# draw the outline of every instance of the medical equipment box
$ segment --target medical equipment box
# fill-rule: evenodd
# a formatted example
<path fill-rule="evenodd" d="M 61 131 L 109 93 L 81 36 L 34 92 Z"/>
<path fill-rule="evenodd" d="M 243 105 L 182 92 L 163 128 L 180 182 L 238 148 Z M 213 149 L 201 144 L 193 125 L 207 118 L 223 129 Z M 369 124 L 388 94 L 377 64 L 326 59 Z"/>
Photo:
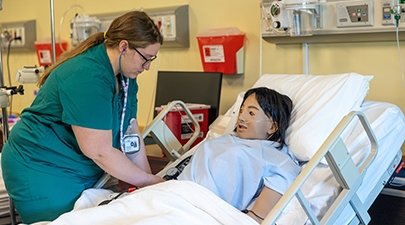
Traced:
<path fill-rule="evenodd" d="M 190 139 L 194 132 L 194 126 L 191 122 L 190 118 L 189 118 L 181 107 L 173 107 L 170 112 L 166 114 L 164 120 L 166 124 L 172 132 L 182 145 L 186 144 L 189 139 Z M 199 104 L 187 103 L 186 105 L 200 126 L 200 132 L 198 137 L 195 141 L 191 146 L 195 145 L 202 141 L 206 137 L 208 130 L 208 117 L 210 106 L 203 104 Z M 159 113 L 165 106 L 164 104 L 163 106 L 157 107 L 154 109 Z"/>
<path fill-rule="evenodd" d="M 44 67 L 49 66 L 52 64 L 52 49 L 51 42 L 45 41 L 39 41 L 35 42 L 35 47 L 39 65 Z M 56 42 L 55 45 L 55 53 L 56 59 L 65 51 L 67 50 L 68 46 L 67 42 L 63 41 L 61 42 Z"/>
<path fill-rule="evenodd" d="M 217 29 L 211 29 L 201 33 L 197 35 L 198 42 L 201 60 L 203 65 L 204 72 L 221 72 L 224 74 L 232 75 L 237 74 L 243 74 L 244 70 L 244 47 L 245 33 L 240 32 L 238 28 L 221 28 Z"/>

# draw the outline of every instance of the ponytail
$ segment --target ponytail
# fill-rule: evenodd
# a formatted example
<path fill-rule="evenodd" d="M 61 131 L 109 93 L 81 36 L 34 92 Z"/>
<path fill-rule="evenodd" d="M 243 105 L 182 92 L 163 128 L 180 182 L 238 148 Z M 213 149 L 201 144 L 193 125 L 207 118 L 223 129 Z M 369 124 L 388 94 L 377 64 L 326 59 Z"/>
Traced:
<path fill-rule="evenodd" d="M 92 47 L 103 42 L 104 42 L 104 34 L 103 32 L 99 32 L 94 34 L 78 45 L 78 46 L 71 50 L 63 53 L 59 58 L 57 62 L 56 62 L 45 70 L 44 74 L 41 77 L 38 83 L 38 86 L 41 87 L 45 82 L 51 72 L 61 64 L 70 59 L 78 55 L 79 55 L 87 50 Z"/>

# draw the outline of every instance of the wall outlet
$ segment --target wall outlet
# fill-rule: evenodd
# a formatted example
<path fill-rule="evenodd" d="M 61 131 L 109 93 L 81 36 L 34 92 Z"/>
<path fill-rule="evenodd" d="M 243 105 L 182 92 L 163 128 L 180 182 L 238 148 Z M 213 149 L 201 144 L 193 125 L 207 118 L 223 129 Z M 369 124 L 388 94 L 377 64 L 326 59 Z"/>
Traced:
<path fill-rule="evenodd" d="M 159 15 L 151 16 L 151 17 L 158 26 L 163 36 L 165 41 L 175 41 L 176 37 L 176 18 L 174 14 L 172 15 Z"/>
<path fill-rule="evenodd" d="M 34 19 L 30 21 L 18 22 L 2 23 L 0 24 L 1 38 L 3 48 L 7 48 L 10 43 L 10 47 L 14 49 L 29 50 L 35 50 L 36 30 L 36 23 Z"/>
<path fill-rule="evenodd" d="M 154 21 L 159 27 L 164 38 L 164 43 L 161 47 L 184 47 L 188 48 L 190 44 L 189 37 L 189 20 L 188 5 L 182 5 L 178 6 L 149 9 L 145 9 L 145 11 Z"/>
<path fill-rule="evenodd" d="M 12 48 L 13 47 L 20 46 L 24 46 L 25 42 L 25 29 L 22 25 L 22 27 L 9 27 L 5 29 L 2 30 L 2 36 L 4 37 L 3 41 L 3 45 L 6 46 L 10 43 Z"/>

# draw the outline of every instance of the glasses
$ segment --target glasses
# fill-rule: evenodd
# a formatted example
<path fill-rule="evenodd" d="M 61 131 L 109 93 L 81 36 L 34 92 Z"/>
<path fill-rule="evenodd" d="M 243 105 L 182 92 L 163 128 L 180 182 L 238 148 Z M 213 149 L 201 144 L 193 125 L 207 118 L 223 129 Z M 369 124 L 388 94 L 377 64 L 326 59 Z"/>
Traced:
<path fill-rule="evenodd" d="M 149 59 L 144 56 L 140 51 L 135 48 L 133 48 L 145 61 L 142 65 L 142 67 L 145 67 L 145 65 L 151 62 L 157 58 L 157 56 L 155 55 L 150 58 Z"/>

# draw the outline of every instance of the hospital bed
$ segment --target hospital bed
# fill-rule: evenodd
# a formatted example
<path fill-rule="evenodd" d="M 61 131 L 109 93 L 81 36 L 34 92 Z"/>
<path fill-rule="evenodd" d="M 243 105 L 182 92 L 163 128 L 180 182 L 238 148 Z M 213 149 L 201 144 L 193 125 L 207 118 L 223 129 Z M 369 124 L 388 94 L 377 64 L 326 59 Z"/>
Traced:
<path fill-rule="evenodd" d="M 384 102 L 364 101 L 371 77 L 352 73 L 346 74 L 320 76 L 304 75 L 263 75 L 253 86 L 267 86 L 291 97 L 295 104 L 290 127 L 287 133 L 287 142 L 291 150 L 297 158 L 304 162 L 302 171 L 275 207 L 266 217 L 262 224 L 367 224 L 370 220 L 367 211 L 399 163 L 402 155 L 401 147 L 405 139 L 405 117 L 397 106 Z M 116 196 L 116 193 L 103 189 L 87 189 L 76 203 L 74 210 L 61 216 L 50 224 L 218 224 L 256 224 L 251 218 L 237 210 L 198 184 L 187 181 L 169 181 L 140 189 L 121 198 L 115 200 L 106 205 L 94 207 L 103 200 Z M 232 131 L 242 99 L 242 94 L 237 97 L 233 106 L 211 126 L 207 139 Z M 158 174 L 162 176 L 171 167 L 193 153 L 195 147 L 188 151 L 175 153 L 168 149 L 175 160 Z"/>

